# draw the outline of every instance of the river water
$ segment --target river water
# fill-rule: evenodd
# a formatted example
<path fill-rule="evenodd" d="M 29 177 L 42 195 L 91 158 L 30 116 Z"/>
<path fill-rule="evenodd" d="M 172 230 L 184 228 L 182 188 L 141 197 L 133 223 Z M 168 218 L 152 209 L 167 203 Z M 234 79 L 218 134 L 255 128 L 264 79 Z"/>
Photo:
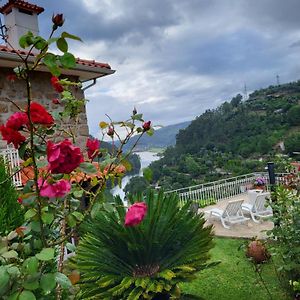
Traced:
<path fill-rule="evenodd" d="M 145 168 L 148 167 L 151 162 L 159 159 L 159 156 L 158 158 L 157 153 L 147 151 L 143 151 L 141 152 L 135 152 L 135 154 L 139 155 L 141 162 L 141 168 L 139 174 L 125 176 L 122 180 L 122 187 L 116 186 L 111 190 L 111 192 L 114 196 L 119 195 L 122 200 L 124 200 L 125 194 L 123 190 L 123 189 L 130 180 L 132 177 L 137 176 L 137 175 L 142 176 L 143 172 L 141 171 Z"/>

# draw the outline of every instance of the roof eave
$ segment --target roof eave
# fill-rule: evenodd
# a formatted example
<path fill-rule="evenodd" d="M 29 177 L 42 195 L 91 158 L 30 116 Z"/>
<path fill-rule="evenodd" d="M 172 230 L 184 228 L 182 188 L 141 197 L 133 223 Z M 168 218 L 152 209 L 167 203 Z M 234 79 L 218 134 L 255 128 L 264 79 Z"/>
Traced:
<path fill-rule="evenodd" d="M 109 69 L 109 68 L 89 66 L 77 64 L 75 68 L 67 69 L 62 69 L 62 74 L 67 75 L 78 76 L 80 81 L 86 81 L 105 76 L 115 73 L 115 70 Z M 0 54 L 0 66 L 3 67 L 13 68 L 19 66 L 22 61 L 18 55 L 14 53 L 5 52 Z M 45 66 L 40 66 L 38 70 L 45 72 L 49 72 Z M 33 62 L 34 58 L 29 56 L 29 62 Z M 20 55 L 25 58 L 27 56 Z"/>

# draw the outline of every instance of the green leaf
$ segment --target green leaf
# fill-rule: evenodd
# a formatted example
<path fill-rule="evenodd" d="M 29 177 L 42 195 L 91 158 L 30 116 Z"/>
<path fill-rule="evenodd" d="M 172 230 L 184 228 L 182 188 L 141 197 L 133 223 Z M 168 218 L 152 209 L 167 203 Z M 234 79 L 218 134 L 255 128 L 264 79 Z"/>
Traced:
<path fill-rule="evenodd" d="M 18 257 L 18 253 L 16 251 L 12 250 L 9 251 L 4 253 L 1 255 L 1 256 L 8 259 L 12 258 L 16 258 Z"/>
<path fill-rule="evenodd" d="M 19 42 L 20 47 L 24 49 L 28 47 L 33 44 L 33 36 L 32 32 L 29 31 L 28 33 L 20 37 Z"/>
<path fill-rule="evenodd" d="M 80 170 L 85 173 L 92 174 L 96 173 L 97 171 L 96 167 L 91 163 L 85 162 L 84 162 L 80 164 L 79 167 Z"/>
<path fill-rule="evenodd" d="M 59 77 L 61 74 L 60 68 L 57 66 L 50 67 L 48 66 L 49 71 L 50 71 L 53 76 Z"/>
<path fill-rule="evenodd" d="M 53 68 L 57 66 L 57 56 L 51 53 L 47 53 L 44 58 L 43 61 L 45 65 L 49 68 Z"/>
<path fill-rule="evenodd" d="M 36 216 L 37 213 L 36 210 L 32 209 L 30 209 L 25 213 L 24 217 L 26 221 L 27 220 L 33 218 L 35 216 Z"/>
<path fill-rule="evenodd" d="M 63 68 L 74 68 L 76 65 L 76 60 L 73 54 L 67 52 L 65 53 L 64 54 L 64 55 L 59 57 L 59 60 Z"/>
<path fill-rule="evenodd" d="M 132 118 L 134 120 L 136 120 L 143 121 L 142 116 L 143 118 L 143 114 L 135 114 L 137 115 L 133 115 Z"/>
<path fill-rule="evenodd" d="M 27 280 L 23 283 L 23 287 L 28 290 L 35 290 L 39 288 L 39 283 L 38 278 L 31 278 Z"/>
<path fill-rule="evenodd" d="M 72 214 L 78 221 L 82 221 L 84 217 L 83 214 L 77 211 L 73 212 Z"/>
<path fill-rule="evenodd" d="M 154 130 L 155 129 L 151 128 L 147 131 L 145 132 L 150 136 L 152 136 L 154 134 Z"/>
<path fill-rule="evenodd" d="M 47 39 L 49 40 L 47 41 L 49 45 L 57 41 L 59 38 L 49 38 L 51 39 Z"/>
<path fill-rule="evenodd" d="M 2 295 L 2 292 L 5 291 L 8 286 L 10 278 L 10 277 L 5 268 L 4 267 L 0 267 L 0 295 Z"/>
<path fill-rule="evenodd" d="M 39 36 L 38 36 L 34 38 L 33 41 L 35 48 L 39 50 L 43 50 L 47 48 L 48 46 L 48 44 L 46 40 Z"/>
<path fill-rule="evenodd" d="M 38 271 L 39 263 L 38 259 L 35 257 L 28 257 L 23 263 L 22 268 L 24 273 L 30 275 L 34 274 Z"/>
<path fill-rule="evenodd" d="M 9 300 L 18 300 L 19 292 L 15 292 L 15 293 L 11 295 L 6 299 Z"/>
<path fill-rule="evenodd" d="M 82 190 L 78 190 L 80 191 L 74 191 L 73 193 L 74 197 L 79 198 L 81 198 L 83 195 L 84 191 Z"/>
<path fill-rule="evenodd" d="M 36 298 L 34 294 L 30 291 L 24 290 L 20 295 L 18 300 L 36 300 Z"/>
<path fill-rule="evenodd" d="M 70 34 L 66 32 L 63 32 L 61 35 L 62 38 L 67 38 L 75 40 L 80 41 L 82 42 L 81 38 L 77 36 Z"/>
<path fill-rule="evenodd" d="M 70 288 L 72 285 L 72 284 L 68 277 L 62 273 L 57 272 L 56 274 L 55 272 L 55 279 L 58 284 L 64 289 Z"/>
<path fill-rule="evenodd" d="M 66 40 L 64 39 L 66 38 L 59 38 L 56 43 L 59 50 L 60 50 L 65 53 L 68 51 L 68 44 Z"/>
<path fill-rule="evenodd" d="M 42 289 L 43 289 L 46 294 L 49 294 L 56 286 L 56 278 L 54 274 L 53 273 L 49 273 L 47 274 L 43 274 L 40 281 L 40 285 Z"/>
<path fill-rule="evenodd" d="M 42 260 L 40 261 L 45 261 L 52 260 L 54 257 L 55 250 L 52 248 L 44 248 L 41 252 L 35 255 L 37 259 Z"/>
<path fill-rule="evenodd" d="M 67 218 L 67 224 L 71 227 L 75 227 L 77 223 L 76 218 L 72 215 L 68 215 Z"/>
<path fill-rule="evenodd" d="M 71 243 L 67 243 L 66 246 L 66 247 L 69 251 L 74 252 L 76 250 L 76 246 L 75 245 Z"/>
<path fill-rule="evenodd" d="M 47 213 L 43 212 L 41 216 L 42 220 L 45 224 L 51 224 L 54 219 L 54 215 L 51 213 Z"/>
<path fill-rule="evenodd" d="M 30 222 L 30 228 L 33 230 L 31 231 L 37 232 L 41 232 L 41 230 L 40 223 L 37 221 L 34 221 Z"/>

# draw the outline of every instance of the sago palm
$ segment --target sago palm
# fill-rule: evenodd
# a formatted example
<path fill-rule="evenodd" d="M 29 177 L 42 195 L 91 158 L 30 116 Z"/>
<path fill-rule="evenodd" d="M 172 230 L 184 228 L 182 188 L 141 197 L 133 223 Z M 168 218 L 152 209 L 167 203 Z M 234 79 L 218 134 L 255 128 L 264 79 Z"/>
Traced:
<path fill-rule="evenodd" d="M 76 257 L 77 267 L 81 274 L 79 299 L 155 299 L 180 299 L 180 290 L 178 283 L 194 279 L 197 272 L 208 267 L 209 251 L 213 246 L 211 227 L 204 227 L 205 220 L 202 215 L 197 215 L 191 212 L 188 204 L 179 208 L 178 195 L 164 195 L 163 191 L 157 195 L 150 191 L 145 200 L 148 208 L 147 215 L 141 223 L 134 227 L 124 227 L 124 220 L 126 211 L 119 197 L 115 198 L 115 211 L 101 211 L 95 219 L 89 221 L 86 225 L 86 233 L 79 244 Z"/>

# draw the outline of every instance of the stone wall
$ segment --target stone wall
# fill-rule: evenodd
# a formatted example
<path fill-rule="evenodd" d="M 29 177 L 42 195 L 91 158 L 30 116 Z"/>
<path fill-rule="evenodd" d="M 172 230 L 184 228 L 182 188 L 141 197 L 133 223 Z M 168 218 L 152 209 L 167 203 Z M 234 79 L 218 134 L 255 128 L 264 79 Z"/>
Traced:
<path fill-rule="evenodd" d="M 18 111 L 18 109 L 11 101 L 15 102 L 20 107 L 24 108 L 26 104 L 26 89 L 25 82 L 21 80 L 17 80 L 13 82 L 7 81 L 7 75 L 12 74 L 12 69 L 4 68 L 0 68 L 0 124 L 4 124 L 12 113 Z M 59 98 L 59 94 L 54 90 L 50 83 L 51 74 L 44 72 L 35 72 L 33 76 L 32 85 L 32 92 L 33 100 L 42 104 L 50 113 L 54 111 L 61 111 L 63 106 L 51 103 L 53 98 Z M 73 122 L 67 122 L 65 126 L 77 131 L 78 138 L 77 139 L 77 143 L 82 149 L 90 132 L 88 128 L 85 107 L 79 115 L 79 123 L 76 129 Z M 83 98 L 83 94 L 82 90 L 78 89 L 74 92 L 77 98 Z M 0 149 L 6 148 L 6 142 L 2 140 L 1 135 L 0 136 Z M 67 77 L 72 80 L 76 80 L 76 78 Z"/>

